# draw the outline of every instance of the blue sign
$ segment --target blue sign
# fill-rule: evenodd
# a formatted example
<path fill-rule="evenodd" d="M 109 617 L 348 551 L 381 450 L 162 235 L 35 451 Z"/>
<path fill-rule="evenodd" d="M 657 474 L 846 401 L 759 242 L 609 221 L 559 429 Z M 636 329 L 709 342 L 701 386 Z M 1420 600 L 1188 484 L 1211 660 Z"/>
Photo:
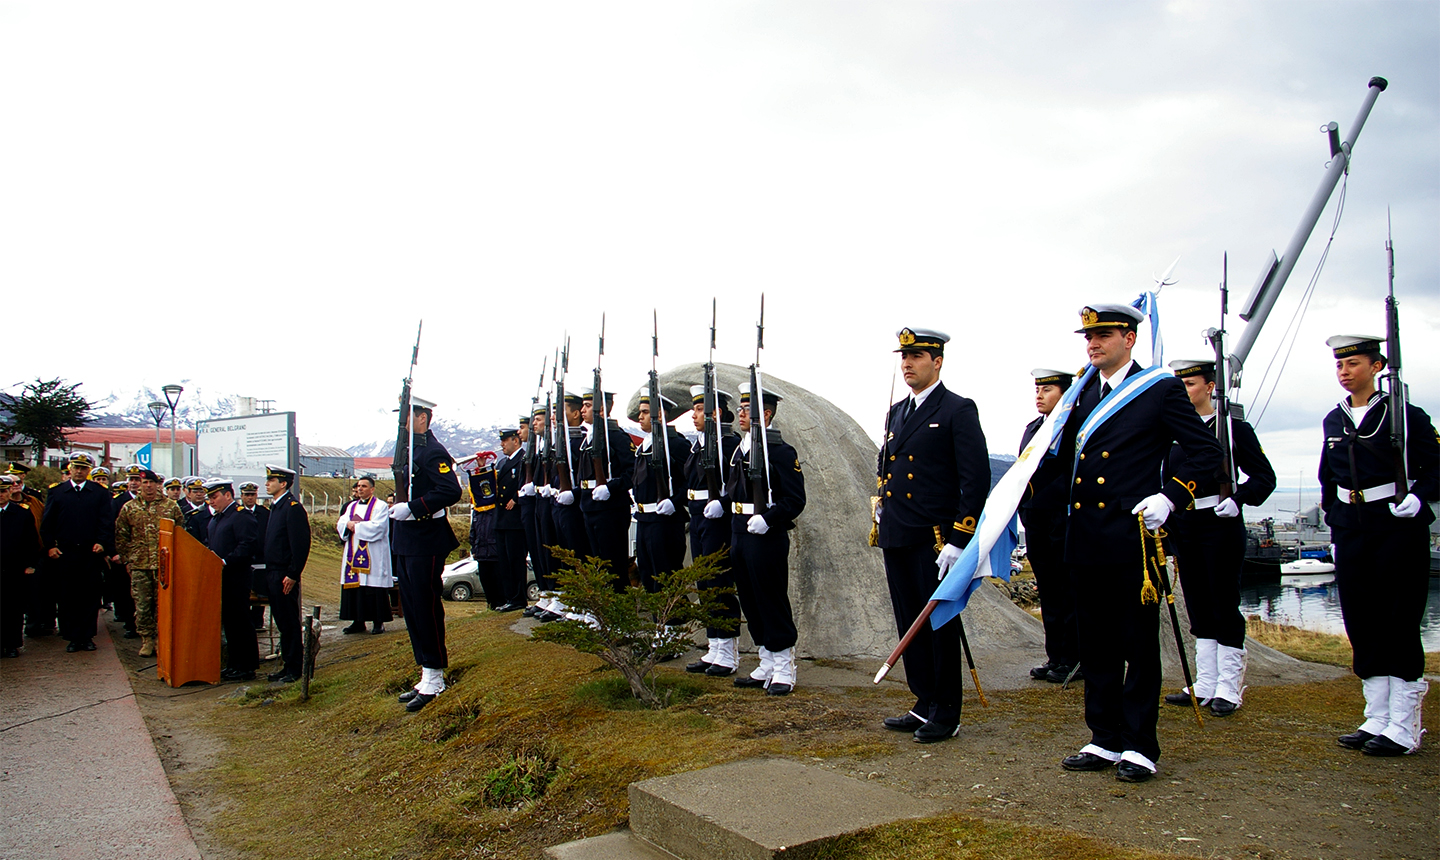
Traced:
<path fill-rule="evenodd" d="M 141 466 L 146 469 L 152 469 L 152 444 L 148 443 L 138 450 L 135 455 L 136 461 Z"/>

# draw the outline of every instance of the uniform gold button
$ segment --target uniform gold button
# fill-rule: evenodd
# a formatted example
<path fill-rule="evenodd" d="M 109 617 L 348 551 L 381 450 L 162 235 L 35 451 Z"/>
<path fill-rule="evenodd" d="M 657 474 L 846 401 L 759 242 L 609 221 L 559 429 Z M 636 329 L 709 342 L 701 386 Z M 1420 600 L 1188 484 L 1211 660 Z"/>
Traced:
<path fill-rule="evenodd" d="M 906 493 L 906 498 L 908 499 L 912 498 L 911 494 L 910 493 Z"/>
<path fill-rule="evenodd" d="M 1101 502 L 1097 504 L 1100 509 L 1105 509 L 1105 503 Z"/>
<path fill-rule="evenodd" d="M 889 459 L 891 460 L 889 461 L 893 461 L 897 458 L 896 457 L 895 455 L 891 455 Z"/>
<path fill-rule="evenodd" d="M 913 480 L 914 476 L 913 477 L 913 473 L 907 473 L 907 479 Z"/>
<path fill-rule="evenodd" d="M 891 479 L 892 475 L 889 473 L 886 474 L 886 479 L 887 481 Z"/>
<path fill-rule="evenodd" d="M 914 458 L 913 454 L 908 456 L 909 461 L 912 461 L 913 463 Z"/>
<path fill-rule="evenodd" d="M 1073 507 L 1077 510 L 1081 508 L 1081 503 L 1077 502 L 1075 502 Z"/>
<path fill-rule="evenodd" d="M 1082 483 L 1082 478 L 1077 477 L 1075 480 L 1075 484 L 1077 484 L 1077 485 Z"/>
<path fill-rule="evenodd" d="M 1079 456 L 1079 460 L 1084 460 L 1086 455 L 1082 452 Z"/>
<path fill-rule="evenodd" d="M 1108 458 L 1110 455 L 1108 451 L 1103 451 L 1101 456 L 1103 457 L 1101 458 Z"/>
<path fill-rule="evenodd" d="M 885 497 L 891 497 L 892 493 L 890 493 L 892 492 L 887 490 L 885 495 L 887 496 Z"/>
<path fill-rule="evenodd" d="M 1097 477 L 1097 483 L 1102 485 L 1105 483 L 1105 479 L 1103 477 L 1099 477 L 1098 479 Z"/>

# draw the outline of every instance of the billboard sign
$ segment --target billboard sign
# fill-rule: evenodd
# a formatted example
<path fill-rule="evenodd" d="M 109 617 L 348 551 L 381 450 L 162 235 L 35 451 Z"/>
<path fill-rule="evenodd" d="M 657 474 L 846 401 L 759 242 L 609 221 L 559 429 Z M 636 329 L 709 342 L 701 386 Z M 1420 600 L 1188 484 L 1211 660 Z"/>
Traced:
<path fill-rule="evenodd" d="M 264 488 L 266 464 L 280 465 L 298 471 L 299 456 L 295 425 L 295 412 L 282 412 L 198 421 L 196 425 L 198 474 L 205 478 L 222 477 L 238 482 L 254 481 Z"/>
<path fill-rule="evenodd" d="M 139 464 L 142 468 L 149 470 L 153 468 L 152 464 L 153 452 L 151 443 L 147 443 L 135 452 L 135 462 Z"/>

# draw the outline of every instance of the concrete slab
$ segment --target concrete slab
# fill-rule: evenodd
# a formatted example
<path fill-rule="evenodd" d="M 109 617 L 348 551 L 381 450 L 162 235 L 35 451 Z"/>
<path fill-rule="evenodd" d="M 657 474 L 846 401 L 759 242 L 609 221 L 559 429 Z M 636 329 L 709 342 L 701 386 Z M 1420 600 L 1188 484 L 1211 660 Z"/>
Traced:
<path fill-rule="evenodd" d="M 629 789 L 631 827 L 634 833 L 686 860 L 757 860 L 776 857 L 787 850 L 897 820 L 938 815 L 944 808 L 932 800 L 911 797 L 894 790 L 788 760 L 760 758 L 632 784 Z"/>
<path fill-rule="evenodd" d="M 66 641 L 54 636 L 26 640 L 22 657 L 0 661 L 0 805 L 6 820 L 0 830 L 0 857 L 33 860 L 86 857 L 146 860 L 198 860 L 201 856 L 166 777 L 105 623 L 100 623 L 95 652 L 65 653 Z"/>
<path fill-rule="evenodd" d="M 627 830 L 574 841 L 545 849 L 545 856 L 554 860 L 677 860 L 676 856 L 648 843 Z"/>

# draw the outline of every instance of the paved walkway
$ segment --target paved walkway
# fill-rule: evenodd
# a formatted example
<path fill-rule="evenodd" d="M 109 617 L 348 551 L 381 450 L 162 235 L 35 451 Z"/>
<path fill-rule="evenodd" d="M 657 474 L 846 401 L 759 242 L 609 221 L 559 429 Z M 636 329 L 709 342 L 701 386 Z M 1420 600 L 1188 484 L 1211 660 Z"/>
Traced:
<path fill-rule="evenodd" d="M 52 858 L 122 858 L 138 860 L 198 860 L 201 856 L 166 777 L 103 619 L 93 652 L 65 653 L 66 642 L 55 636 L 27 640 L 21 658 L 0 660 L 0 859 L 48 860 Z"/>

